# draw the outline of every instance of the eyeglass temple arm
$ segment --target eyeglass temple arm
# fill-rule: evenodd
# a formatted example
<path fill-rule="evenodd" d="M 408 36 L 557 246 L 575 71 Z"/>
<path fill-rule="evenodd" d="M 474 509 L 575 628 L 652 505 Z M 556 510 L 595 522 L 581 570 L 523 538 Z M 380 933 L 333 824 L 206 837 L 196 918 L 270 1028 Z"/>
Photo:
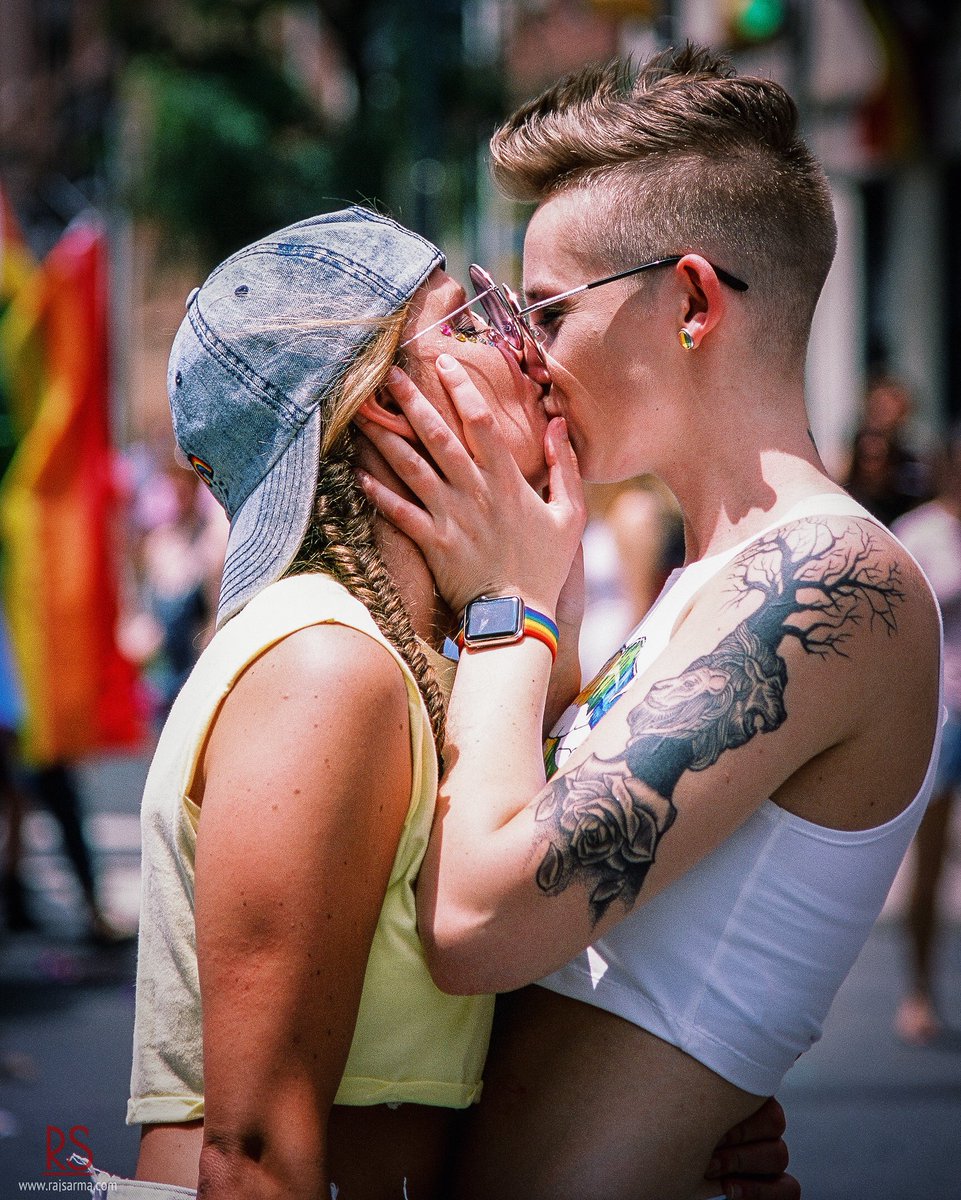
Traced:
<path fill-rule="evenodd" d="M 494 289 L 493 286 L 475 294 L 473 298 L 423 329 L 422 329 L 400 344 L 399 349 L 405 348 L 425 334 L 444 324 L 464 311 L 471 308 L 475 302 Z"/>
<path fill-rule="evenodd" d="M 526 315 L 585 291 L 634 275 L 649 269 L 673 265 L 681 261 L 682 255 L 671 256 L 625 270 L 612 275 L 577 287 L 520 309 L 520 315 Z M 739 291 L 747 291 L 749 285 L 721 268 L 711 264 L 719 279 L 733 289 Z"/>

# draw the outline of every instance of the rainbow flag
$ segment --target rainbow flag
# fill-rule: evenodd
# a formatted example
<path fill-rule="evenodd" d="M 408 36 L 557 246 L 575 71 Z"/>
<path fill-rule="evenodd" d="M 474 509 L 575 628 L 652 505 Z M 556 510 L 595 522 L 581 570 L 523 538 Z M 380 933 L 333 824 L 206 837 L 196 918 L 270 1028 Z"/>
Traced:
<path fill-rule="evenodd" d="M 29 310 L 28 291 L 33 288 L 38 276 L 36 261 L 23 240 L 15 215 L 4 190 L 0 184 L 0 478 L 5 471 L 20 439 L 33 414 L 30 407 L 36 388 L 19 386 L 25 376 L 29 381 L 39 369 L 39 356 L 37 350 L 21 339 L 26 324 L 20 314 Z M 2 320 L 16 297 L 18 304 L 8 320 Z M 18 362 L 18 371 L 11 376 L 7 365 Z"/>
<path fill-rule="evenodd" d="M 42 264 L 11 299 L 0 322 L 0 349 L 13 424 L 23 431 L 0 487 L 0 533 L 4 554 L 4 594 L 11 635 L 22 678 L 27 714 L 21 737 L 25 757 L 39 764 L 72 759 L 94 752 L 140 746 L 144 732 L 135 669 L 116 644 L 118 507 L 109 424 L 107 333 L 107 255 L 105 235 L 97 224 L 73 224 Z"/>
<path fill-rule="evenodd" d="M 0 304 L 5 305 L 19 290 L 36 269 L 36 263 L 25 243 L 13 210 L 5 191 L 0 184 Z"/>

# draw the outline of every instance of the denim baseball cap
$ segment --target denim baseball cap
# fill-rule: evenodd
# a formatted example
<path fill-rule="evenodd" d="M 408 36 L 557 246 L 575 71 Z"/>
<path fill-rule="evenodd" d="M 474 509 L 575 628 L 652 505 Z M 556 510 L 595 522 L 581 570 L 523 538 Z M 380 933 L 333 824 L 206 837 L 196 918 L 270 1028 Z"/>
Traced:
<path fill-rule="evenodd" d="M 313 509 L 323 428 L 323 403 L 376 331 L 366 319 L 390 316 L 404 305 L 445 258 L 434 245 L 381 215 L 357 206 L 303 220 L 264 238 L 229 257 L 188 298 L 186 316 L 174 340 L 168 368 L 167 384 L 177 442 L 191 465 L 226 510 L 230 524 L 218 609 L 218 627 L 236 613 L 259 591 L 282 576 L 302 544 Z"/>

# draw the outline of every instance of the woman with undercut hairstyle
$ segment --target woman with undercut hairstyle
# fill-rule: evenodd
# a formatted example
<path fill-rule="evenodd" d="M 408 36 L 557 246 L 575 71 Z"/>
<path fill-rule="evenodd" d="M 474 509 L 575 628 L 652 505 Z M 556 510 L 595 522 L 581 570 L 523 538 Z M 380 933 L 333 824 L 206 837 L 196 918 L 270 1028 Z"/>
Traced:
<path fill-rule="evenodd" d="M 711 52 L 689 47 L 642 64 L 585 69 L 515 112 L 493 139 L 494 176 L 511 195 L 536 204 L 524 242 L 524 293 L 514 320 L 531 322 L 551 372 L 546 403 L 551 489 L 545 501 L 511 462 L 489 401 L 455 361 L 438 360 L 439 375 L 465 429 L 456 439 L 408 379 L 391 388 L 427 452 L 378 432 L 376 442 L 415 498 L 366 482 L 383 512 L 420 546 L 451 609 L 463 611 L 461 656 L 448 717 L 447 776 L 418 888 L 420 927 L 434 976 L 451 993 L 514 990 L 488 1060 L 485 1097 L 463 1165 L 465 1196 L 533 1199 L 690 1200 L 708 1195 L 701 1181 L 722 1130 L 757 1109 L 819 1035 L 831 1001 L 865 941 L 933 790 L 941 723 L 941 633 L 937 603 L 916 561 L 827 474 L 810 433 L 804 398 L 805 352 L 815 306 L 835 249 L 835 226 L 826 176 L 799 136 L 796 106 L 776 82 L 737 75 Z M 541 735 L 552 656 L 522 623 L 529 608 L 569 628 L 581 585 L 573 561 L 584 519 L 573 455 L 586 481 L 609 483 L 651 472 L 674 493 L 683 515 L 687 555 L 646 617 L 552 727 L 544 756 Z"/>

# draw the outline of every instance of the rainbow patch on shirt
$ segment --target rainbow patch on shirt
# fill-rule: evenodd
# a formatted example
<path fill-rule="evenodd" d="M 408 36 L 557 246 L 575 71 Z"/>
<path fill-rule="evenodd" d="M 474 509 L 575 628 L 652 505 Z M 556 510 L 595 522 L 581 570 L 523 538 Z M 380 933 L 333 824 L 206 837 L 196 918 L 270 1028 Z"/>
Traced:
<path fill-rule="evenodd" d="M 585 686 L 568 708 L 552 734 L 546 740 L 544 750 L 545 765 L 548 779 L 558 770 L 557 755 L 558 747 L 575 726 L 593 729 L 612 707 L 636 677 L 638 656 L 646 641 L 642 636 L 615 652 L 593 680 Z"/>
<path fill-rule="evenodd" d="M 208 488 L 212 488 L 213 484 L 213 469 L 208 463 L 197 456 L 191 454 L 187 456 L 190 465 L 201 480 Z"/>

